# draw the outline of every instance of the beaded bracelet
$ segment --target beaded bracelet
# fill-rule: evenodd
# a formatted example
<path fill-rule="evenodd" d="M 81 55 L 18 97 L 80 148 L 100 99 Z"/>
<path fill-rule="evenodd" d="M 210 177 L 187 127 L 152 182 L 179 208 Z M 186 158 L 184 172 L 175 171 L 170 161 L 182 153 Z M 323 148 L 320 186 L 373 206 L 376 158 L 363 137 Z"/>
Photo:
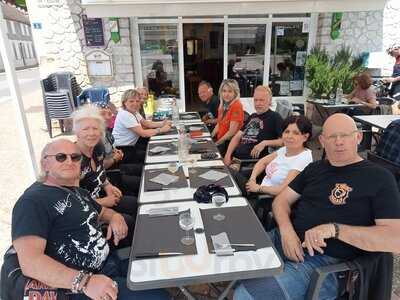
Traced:
<path fill-rule="evenodd" d="M 85 278 L 83 279 L 85 279 L 81 287 L 80 289 L 79 287 L 79 293 L 85 293 L 87 286 L 93 274 L 92 272 L 88 273 L 87 273 Z"/>
<path fill-rule="evenodd" d="M 79 293 L 79 287 L 81 282 L 83 278 L 87 272 L 83 270 L 80 270 L 79 272 L 74 278 L 72 282 L 72 286 L 71 289 L 72 293 L 76 294 Z"/>

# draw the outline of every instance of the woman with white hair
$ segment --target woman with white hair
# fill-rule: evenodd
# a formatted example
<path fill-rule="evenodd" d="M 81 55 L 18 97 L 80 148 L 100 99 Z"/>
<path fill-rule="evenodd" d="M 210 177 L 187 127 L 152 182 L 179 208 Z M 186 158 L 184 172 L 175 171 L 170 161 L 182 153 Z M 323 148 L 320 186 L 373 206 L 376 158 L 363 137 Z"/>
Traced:
<path fill-rule="evenodd" d="M 218 109 L 218 115 L 217 124 L 212 132 L 212 137 L 214 137 L 217 145 L 222 155 L 224 156 L 226 151 L 227 146 L 232 137 L 238 132 L 243 125 L 244 121 L 244 111 L 240 99 L 240 90 L 237 81 L 233 79 L 224 79 L 221 84 L 219 90 L 220 105 Z"/>
<path fill-rule="evenodd" d="M 105 126 L 104 121 L 97 107 L 93 105 L 85 105 L 73 113 L 73 126 L 77 139 L 76 143 L 82 154 L 80 186 L 88 190 L 96 201 L 101 205 L 106 207 L 110 207 L 119 212 L 128 214 L 132 216 L 136 216 L 137 206 L 137 199 L 134 197 L 122 195 L 121 191 L 108 180 L 104 166 L 104 147 L 101 141 L 104 136 L 105 130 Z"/>

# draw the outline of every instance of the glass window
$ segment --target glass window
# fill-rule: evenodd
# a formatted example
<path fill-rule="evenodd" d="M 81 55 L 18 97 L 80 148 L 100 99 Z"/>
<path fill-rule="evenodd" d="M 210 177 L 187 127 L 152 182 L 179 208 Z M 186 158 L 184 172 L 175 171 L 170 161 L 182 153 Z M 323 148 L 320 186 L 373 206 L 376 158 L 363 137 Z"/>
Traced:
<path fill-rule="evenodd" d="M 265 44 L 266 25 L 256 25 L 230 24 L 228 28 L 228 71 L 227 69 L 228 78 L 237 80 L 240 88 L 240 93 L 241 97 L 252 97 L 255 87 L 263 83 L 264 64 Z"/>
<path fill-rule="evenodd" d="M 16 47 L 14 43 L 12 43 L 12 46 L 15 58 L 17 61 L 19 59 L 18 50 L 17 52 Z"/>
<path fill-rule="evenodd" d="M 148 90 L 157 97 L 161 95 L 175 95 L 178 99 L 180 95 L 179 88 L 178 48 L 177 37 L 177 25 L 173 24 L 139 24 L 140 52 L 141 52 L 142 70 L 144 84 L 150 89 Z"/>
<path fill-rule="evenodd" d="M 304 64 L 307 53 L 308 33 L 308 23 L 298 22 L 281 22 L 279 23 L 273 23 L 271 39 L 270 73 L 270 85 L 272 90 L 273 96 L 303 96 L 304 76 Z"/>

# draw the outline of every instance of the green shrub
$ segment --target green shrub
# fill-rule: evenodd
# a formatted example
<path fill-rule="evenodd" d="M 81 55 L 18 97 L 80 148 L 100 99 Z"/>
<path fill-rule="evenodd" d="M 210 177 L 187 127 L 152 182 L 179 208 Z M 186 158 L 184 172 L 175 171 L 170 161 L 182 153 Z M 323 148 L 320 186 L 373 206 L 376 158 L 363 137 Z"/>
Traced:
<path fill-rule="evenodd" d="M 307 84 L 308 87 L 311 91 L 311 96 L 315 98 L 324 98 L 336 92 L 337 88 L 341 85 L 344 93 L 350 93 L 353 88 L 352 78 L 357 74 L 361 72 L 365 69 L 362 65 L 362 60 L 360 56 L 355 57 L 353 56 L 350 48 L 344 46 L 336 52 L 334 56 L 330 56 L 325 49 L 313 48 L 307 58 L 305 67 Z"/>

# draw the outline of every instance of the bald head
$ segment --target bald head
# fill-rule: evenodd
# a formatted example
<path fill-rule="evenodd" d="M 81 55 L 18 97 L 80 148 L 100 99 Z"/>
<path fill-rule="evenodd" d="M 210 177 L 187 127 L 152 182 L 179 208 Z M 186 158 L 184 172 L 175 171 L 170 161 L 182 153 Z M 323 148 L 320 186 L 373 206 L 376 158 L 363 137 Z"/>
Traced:
<path fill-rule="evenodd" d="M 331 131 L 334 128 L 340 126 L 338 127 L 343 127 L 353 131 L 353 130 L 357 130 L 357 128 L 354 120 L 349 116 L 345 114 L 341 113 L 336 113 L 327 118 L 323 125 L 323 133 Z"/>
<path fill-rule="evenodd" d="M 337 166 L 343 166 L 351 164 L 361 160 L 361 158 L 357 152 L 358 145 L 362 138 L 362 134 L 358 131 L 355 123 L 353 119 L 347 115 L 341 113 L 337 113 L 329 117 L 325 122 L 323 126 L 323 131 L 320 140 L 321 144 L 325 150 L 327 158 L 332 165 Z"/>
<path fill-rule="evenodd" d="M 41 153 L 41 163 L 42 173 L 39 179 L 41 181 L 58 185 L 76 186 L 79 184 L 80 168 L 80 160 L 72 160 L 72 155 L 81 154 L 76 144 L 69 140 L 62 138 L 53 141 L 47 144 L 43 149 Z M 60 160 L 59 155 L 64 155 L 64 160 Z"/>

